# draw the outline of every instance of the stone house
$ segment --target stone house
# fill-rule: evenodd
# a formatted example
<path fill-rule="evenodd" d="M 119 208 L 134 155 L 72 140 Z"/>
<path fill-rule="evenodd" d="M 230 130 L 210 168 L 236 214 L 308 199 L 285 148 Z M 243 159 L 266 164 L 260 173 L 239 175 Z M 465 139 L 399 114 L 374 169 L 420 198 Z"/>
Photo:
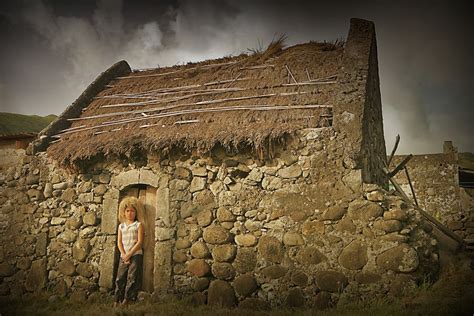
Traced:
<path fill-rule="evenodd" d="M 345 45 L 312 42 L 283 49 L 280 41 L 272 43 L 266 51 L 194 64 L 147 70 L 132 70 L 125 61 L 118 62 L 99 76 L 29 148 L 23 165 L 1 178 L 0 247 L 0 295 L 18 296 L 44 289 L 60 295 L 84 299 L 111 292 L 117 257 L 116 243 L 117 207 L 122 197 L 136 195 L 145 205 L 145 228 L 143 291 L 157 295 L 168 293 L 191 297 L 198 302 L 255 308 L 280 305 L 325 307 L 358 299 L 400 294 L 427 276 L 435 277 L 438 265 L 436 240 L 430 235 L 431 228 L 398 197 L 388 195 L 384 189 L 387 182 L 381 167 L 386 162 L 374 23 L 353 18 Z"/>

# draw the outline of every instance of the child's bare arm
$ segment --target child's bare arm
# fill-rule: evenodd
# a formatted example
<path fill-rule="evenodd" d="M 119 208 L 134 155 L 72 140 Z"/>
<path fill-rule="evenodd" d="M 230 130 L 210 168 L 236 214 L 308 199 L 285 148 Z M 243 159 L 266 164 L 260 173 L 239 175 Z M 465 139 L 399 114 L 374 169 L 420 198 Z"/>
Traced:
<path fill-rule="evenodd" d="M 123 259 L 126 255 L 123 245 L 122 240 L 122 233 L 120 228 L 119 227 L 118 232 L 117 245 Z"/>
<path fill-rule="evenodd" d="M 143 226 L 140 222 L 140 224 L 138 228 L 138 239 L 136 243 L 129 251 L 124 258 L 125 261 L 127 261 L 132 257 L 134 253 L 140 249 L 141 249 L 143 243 L 144 235 Z"/>

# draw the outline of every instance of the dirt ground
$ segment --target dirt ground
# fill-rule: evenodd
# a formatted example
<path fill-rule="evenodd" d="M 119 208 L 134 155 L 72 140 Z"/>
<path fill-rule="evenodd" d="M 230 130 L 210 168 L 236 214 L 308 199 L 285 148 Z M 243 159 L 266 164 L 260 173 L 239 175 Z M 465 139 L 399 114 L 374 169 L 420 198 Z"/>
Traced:
<path fill-rule="evenodd" d="M 191 315 L 195 316 L 206 315 L 293 315 L 423 315 L 474 315 L 474 273 L 472 261 L 465 255 L 458 256 L 445 261 L 439 280 L 433 284 L 425 284 L 419 287 L 401 299 L 393 300 L 389 299 L 367 303 L 357 303 L 336 307 L 322 311 L 313 309 L 282 309 L 267 311 L 261 311 L 219 308 L 205 305 L 199 306 L 192 305 L 189 301 L 168 297 L 156 302 L 149 300 L 135 303 L 126 307 L 114 307 L 110 296 L 103 300 L 94 302 L 79 302 L 66 299 L 59 299 L 52 301 L 48 301 L 49 296 L 45 294 L 40 294 L 21 300 L 11 301 L 0 297 L 0 315 L 138 315 Z"/>

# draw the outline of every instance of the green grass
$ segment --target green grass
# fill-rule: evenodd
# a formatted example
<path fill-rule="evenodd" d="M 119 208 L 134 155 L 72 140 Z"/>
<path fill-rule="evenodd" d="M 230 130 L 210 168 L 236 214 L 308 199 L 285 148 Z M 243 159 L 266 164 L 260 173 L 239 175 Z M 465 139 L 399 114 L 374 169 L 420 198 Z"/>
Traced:
<path fill-rule="evenodd" d="M 469 152 L 465 152 L 463 153 L 459 153 L 459 164 L 461 167 L 469 169 L 474 170 L 474 154 Z"/>
<path fill-rule="evenodd" d="M 13 113 L 8 113 L 0 112 L 0 135 L 8 135 L 22 133 L 37 133 L 46 127 L 49 123 L 57 118 L 57 116 L 52 114 L 44 117 L 35 115 L 25 115 Z"/>

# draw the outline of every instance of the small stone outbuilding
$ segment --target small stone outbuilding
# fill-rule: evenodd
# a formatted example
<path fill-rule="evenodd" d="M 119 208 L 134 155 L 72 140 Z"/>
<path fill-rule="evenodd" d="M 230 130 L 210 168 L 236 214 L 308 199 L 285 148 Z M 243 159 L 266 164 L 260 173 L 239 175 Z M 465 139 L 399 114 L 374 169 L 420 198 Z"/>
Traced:
<path fill-rule="evenodd" d="M 312 42 L 285 48 L 280 41 L 274 42 L 265 51 L 193 64 L 148 70 L 132 70 L 125 61 L 118 62 L 98 77 L 31 146 L 22 166 L 7 173 L 0 182 L 0 295 L 18 296 L 45 289 L 59 295 L 85 299 L 112 291 L 117 258 L 116 239 L 118 204 L 125 195 L 136 195 L 145 205 L 145 228 L 143 291 L 156 294 L 172 293 L 205 303 L 256 308 L 272 306 L 314 306 L 322 308 L 355 300 L 402 294 L 422 279 L 435 276 L 438 265 L 436 241 L 430 235 L 431 228 L 398 197 L 388 195 L 383 188 L 388 184 L 382 169 L 386 159 L 374 23 L 352 18 L 346 44 Z"/>

